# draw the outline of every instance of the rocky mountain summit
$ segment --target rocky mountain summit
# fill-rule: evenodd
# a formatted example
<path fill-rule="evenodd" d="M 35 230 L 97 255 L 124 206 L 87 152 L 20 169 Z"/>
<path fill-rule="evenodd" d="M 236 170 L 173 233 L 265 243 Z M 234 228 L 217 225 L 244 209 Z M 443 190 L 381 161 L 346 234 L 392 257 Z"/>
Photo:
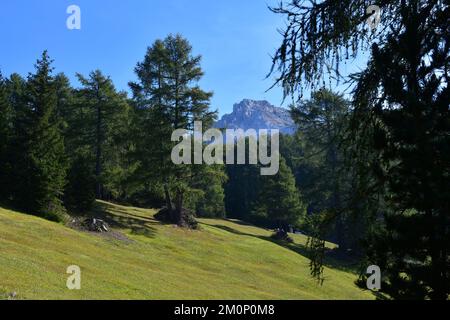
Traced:
<path fill-rule="evenodd" d="M 295 125 L 287 109 L 273 106 L 268 102 L 245 99 L 242 101 L 234 105 L 232 113 L 224 115 L 215 125 L 216 128 L 237 129 L 244 129 L 242 130 L 253 129 L 257 130 L 264 129 L 279 129 L 281 133 L 288 134 L 293 134 L 295 131 Z"/>

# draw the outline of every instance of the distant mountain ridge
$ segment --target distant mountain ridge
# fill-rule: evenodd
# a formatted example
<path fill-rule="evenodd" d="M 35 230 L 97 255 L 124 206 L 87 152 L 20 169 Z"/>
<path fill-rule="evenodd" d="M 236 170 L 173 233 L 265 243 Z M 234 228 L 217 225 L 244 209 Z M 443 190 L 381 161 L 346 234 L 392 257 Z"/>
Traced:
<path fill-rule="evenodd" d="M 241 129 L 245 130 L 252 129 L 258 130 L 263 129 L 278 129 L 281 133 L 288 134 L 293 134 L 295 131 L 295 124 L 292 119 L 288 110 L 280 107 L 276 107 L 264 100 L 261 101 L 245 99 L 234 105 L 232 113 L 224 115 L 219 121 L 217 121 L 214 127 L 218 128 L 233 129 Z"/>

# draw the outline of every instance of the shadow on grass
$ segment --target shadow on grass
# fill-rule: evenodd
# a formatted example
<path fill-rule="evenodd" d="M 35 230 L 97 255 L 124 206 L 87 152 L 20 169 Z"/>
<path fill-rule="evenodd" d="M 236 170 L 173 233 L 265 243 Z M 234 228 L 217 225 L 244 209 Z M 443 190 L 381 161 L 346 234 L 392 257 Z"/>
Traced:
<path fill-rule="evenodd" d="M 282 247 L 290 250 L 300 255 L 309 259 L 309 254 L 308 250 L 305 245 L 294 243 L 290 243 L 273 239 L 269 236 L 264 236 L 256 235 L 239 231 L 230 227 L 221 225 L 203 223 L 203 224 L 229 232 L 235 234 L 244 236 L 248 236 L 256 238 L 273 243 Z M 353 259 L 347 257 L 345 258 L 339 255 L 339 258 L 336 258 L 336 254 L 337 249 L 327 250 L 326 255 L 324 261 L 324 266 L 333 269 L 354 273 L 358 273 L 359 264 L 357 260 Z M 239 223 L 242 225 L 252 226 L 251 224 L 243 223 Z M 231 220 L 227 221 L 235 222 Z"/>
<path fill-rule="evenodd" d="M 131 230 L 131 234 L 138 235 L 142 235 L 150 238 L 154 238 L 156 234 L 156 229 L 151 225 L 158 225 L 158 222 L 150 218 L 136 215 L 132 214 L 128 211 L 119 208 L 110 204 L 101 202 L 96 202 L 90 214 L 90 216 L 104 220 L 107 224 L 114 228 L 121 229 L 127 229 Z"/>
<path fill-rule="evenodd" d="M 250 223 L 240 220 L 234 219 L 224 219 L 225 221 L 234 223 L 239 225 L 246 226 L 254 227 L 254 225 Z"/>

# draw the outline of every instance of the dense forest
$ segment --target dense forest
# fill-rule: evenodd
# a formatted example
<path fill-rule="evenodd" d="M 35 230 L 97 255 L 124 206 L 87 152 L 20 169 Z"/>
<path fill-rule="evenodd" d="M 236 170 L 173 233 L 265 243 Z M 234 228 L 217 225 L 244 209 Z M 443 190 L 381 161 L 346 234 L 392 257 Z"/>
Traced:
<path fill-rule="evenodd" d="M 350 255 L 364 266 L 375 264 L 383 269 L 383 295 L 394 298 L 447 299 L 450 291 L 449 266 L 449 214 L 450 122 L 449 53 L 448 26 L 449 7 L 438 1 L 380 1 L 387 18 L 383 30 L 369 31 L 363 25 L 367 16 L 360 12 L 366 1 L 348 1 L 314 2 L 292 1 L 271 10 L 287 19 L 287 26 L 282 44 L 274 55 L 272 74 L 293 102 L 289 109 L 297 128 L 295 135 L 280 135 L 280 161 L 278 175 L 262 177 L 258 165 L 175 165 L 171 160 L 171 151 L 175 144 L 170 138 L 174 129 L 193 130 L 195 121 L 202 121 L 205 130 L 213 126 L 219 113 L 210 104 L 213 93 L 205 91 L 198 84 L 203 75 L 200 56 L 193 55 L 190 43 L 180 35 L 170 35 L 153 43 L 135 69 L 136 81 L 129 83 L 129 93 L 117 91 L 112 79 L 97 69 L 86 75 L 76 74 L 80 86 L 74 86 L 63 73 L 55 73 L 49 53 L 45 51 L 35 64 L 35 69 L 25 78 L 18 74 L 0 75 L 0 203 L 53 221 L 64 222 L 71 216 L 87 214 L 97 199 L 144 207 L 161 208 L 160 218 L 183 227 L 195 227 L 195 217 L 225 217 L 238 219 L 273 229 L 302 232 L 310 237 L 311 273 L 323 281 L 322 264 L 326 240 L 338 244 L 343 254 Z M 339 63 L 365 50 L 371 53 L 366 69 L 349 78 L 354 90 L 349 97 L 335 92 L 324 82 L 327 78 L 341 77 Z M 302 92 L 310 88 L 311 94 L 306 100 Z"/>
<path fill-rule="evenodd" d="M 301 225 L 304 220 L 304 208 L 292 171 L 283 159 L 278 176 L 272 177 L 259 177 L 260 173 L 257 167 L 234 165 L 174 165 L 170 156 L 175 143 L 171 140 L 172 130 L 181 128 L 193 131 L 194 121 L 202 121 L 204 131 L 212 126 L 217 117 L 217 111 L 211 110 L 210 101 L 212 93 L 203 91 L 197 84 L 203 74 L 199 56 L 192 56 L 192 49 L 188 41 L 179 35 L 170 35 L 166 39 L 155 41 L 135 70 L 138 80 L 129 84 L 132 97 L 116 90 L 112 80 L 98 69 L 85 76 L 76 74 L 80 87 L 74 88 L 63 73 L 53 74 L 52 61 L 46 51 L 35 64 L 35 71 L 25 79 L 16 73 L 7 78 L 1 77 L 2 138 L 1 167 L 1 200 L 23 211 L 55 221 L 64 221 L 68 214 L 82 214 L 89 211 L 95 199 L 100 199 L 155 208 L 166 207 L 169 221 L 181 225 L 186 224 L 192 215 L 203 217 L 226 217 L 226 203 L 239 203 L 238 196 L 243 196 L 252 204 L 247 207 L 228 208 L 229 216 L 258 221 L 271 226 Z M 248 176 L 252 187 L 247 188 L 257 192 L 254 197 L 246 197 L 245 191 L 236 193 L 244 181 L 240 176 L 247 168 L 256 174 Z M 275 206 L 282 196 L 285 206 Z"/>

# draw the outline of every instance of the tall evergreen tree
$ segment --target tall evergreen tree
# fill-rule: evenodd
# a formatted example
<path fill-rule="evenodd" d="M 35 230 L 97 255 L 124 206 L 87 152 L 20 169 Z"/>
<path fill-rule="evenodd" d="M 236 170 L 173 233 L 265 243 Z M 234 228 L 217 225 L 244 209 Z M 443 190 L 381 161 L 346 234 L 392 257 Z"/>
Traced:
<path fill-rule="evenodd" d="M 204 130 L 211 126 L 216 113 L 209 110 L 209 103 L 212 93 L 205 92 L 197 85 L 203 74 L 200 65 L 201 56 L 192 56 L 192 48 L 188 41 L 179 35 L 169 35 L 166 39 L 157 41 L 148 50 L 143 62 L 139 63 L 136 68 L 136 73 L 139 79 L 139 83 L 130 83 L 134 95 L 137 111 L 140 115 L 137 127 L 141 130 L 137 134 L 138 150 L 140 154 L 142 179 L 154 179 L 163 185 L 166 203 L 172 221 L 184 226 L 183 205 L 187 196 L 194 191 L 192 184 L 192 178 L 202 174 L 202 166 L 174 165 L 171 160 L 171 151 L 174 144 L 171 140 L 171 134 L 176 129 L 193 130 L 194 121 L 202 121 Z"/>
<path fill-rule="evenodd" d="M 11 173 L 8 158 L 9 146 L 10 140 L 12 136 L 12 109 L 10 104 L 9 97 L 6 81 L 0 71 L 0 201 L 6 200 L 9 196 L 9 177 Z"/>
<path fill-rule="evenodd" d="M 46 50 L 36 64 L 36 72 L 28 77 L 25 96 L 27 104 L 18 106 L 20 113 L 17 118 L 17 135 L 12 143 L 16 145 L 14 156 L 13 171 L 17 187 L 14 197 L 15 204 L 27 212 L 55 220 L 60 219 L 60 213 L 63 212 L 62 199 L 66 174 L 66 161 L 64 143 L 61 133 L 61 120 L 58 116 L 56 110 L 57 106 L 55 82 L 51 74 L 52 72 L 51 61 Z"/>
<path fill-rule="evenodd" d="M 450 96 L 449 77 L 449 38 L 448 19 L 450 7 L 440 0 L 382 1 L 378 4 L 383 14 L 382 25 L 371 32 L 365 22 L 369 16 L 365 11 L 372 2 L 345 0 L 338 2 L 293 1 L 272 10 L 286 15 L 288 22 L 283 41 L 274 58 L 274 66 L 280 73 L 277 83 L 282 83 L 287 95 L 294 94 L 304 84 L 317 85 L 322 79 L 323 71 L 333 69 L 338 77 L 342 58 L 356 57 L 361 49 L 372 48 L 367 69 L 355 76 L 354 107 L 351 137 L 351 157 L 355 159 L 354 168 L 358 175 L 355 195 L 360 195 L 357 209 L 373 214 L 375 224 L 382 215 L 381 231 L 372 237 L 368 237 L 367 250 L 368 261 L 381 267 L 385 276 L 381 290 L 395 298 L 420 298 L 447 299 L 450 291 L 449 257 L 448 250 L 450 241 L 448 180 L 450 164 L 448 148 L 450 134 L 448 101 Z M 380 201 L 385 204 L 385 210 L 379 211 Z"/>
<path fill-rule="evenodd" d="M 249 164 L 241 165 L 234 165 L 226 165 L 226 171 L 228 178 L 227 182 L 225 185 L 225 208 L 228 217 L 246 221 L 259 222 L 263 221 L 255 221 L 251 214 L 254 210 L 254 206 L 258 198 L 258 189 L 254 186 L 260 186 L 261 182 L 260 168 L 258 166 Z"/>
<path fill-rule="evenodd" d="M 227 176 L 223 165 L 212 165 L 204 168 L 204 172 L 200 175 L 195 176 L 191 184 L 192 187 L 201 191 L 198 200 L 195 205 L 195 209 L 198 216 L 203 217 L 220 217 L 222 218 L 226 216 L 224 199 L 225 201 L 224 185 L 227 180 Z"/>
<path fill-rule="evenodd" d="M 109 183 L 114 173 L 114 168 L 118 166 L 119 158 L 123 153 L 123 144 L 118 143 L 128 124 L 129 106 L 126 97 L 124 93 L 117 92 L 112 81 L 109 77 L 105 77 L 99 70 L 90 73 L 87 78 L 78 73 L 77 76 L 83 87 L 77 93 L 77 102 L 74 108 L 80 108 L 77 113 L 77 118 L 73 119 L 74 123 L 81 124 L 78 130 L 84 138 L 81 142 L 79 152 L 83 152 L 83 148 L 90 153 L 83 157 L 89 157 L 92 153 L 94 156 L 94 169 L 96 182 L 95 189 L 96 198 L 101 199 L 106 197 L 108 192 L 112 191 L 111 187 L 105 189 L 105 185 Z M 77 161 L 81 161 L 79 156 L 76 156 Z"/>
<path fill-rule="evenodd" d="M 291 109 L 291 113 L 298 129 L 295 139 L 297 146 L 291 144 L 291 148 L 298 148 L 302 151 L 296 157 L 294 166 L 298 185 L 305 200 L 308 204 L 308 215 L 318 214 L 324 216 L 324 223 L 330 224 L 330 230 L 327 235 L 327 239 L 336 243 L 343 249 L 358 249 L 360 240 L 364 236 L 363 219 L 351 214 L 351 202 L 353 172 L 346 167 L 345 152 L 346 133 L 349 125 L 349 118 L 351 111 L 349 102 L 340 95 L 334 93 L 324 88 L 313 93 L 310 100 L 302 101 Z M 320 221 L 320 219 L 310 219 L 310 221 Z M 323 213 L 327 213 L 326 218 Z"/>
<path fill-rule="evenodd" d="M 24 150 L 19 142 L 24 140 L 17 138 L 20 136 L 25 137 L 26 117 L 27 113 L 26 102 L 26 80 L 17 74 L 13 74 L 7 79 L 3 79 L 2 90 L 2 113 L 1 117 L 3 122 L 2 129 L 2 134 L 4 138 L 2 148 L 0 173 L 2 182 L 0 186 L 2 195 L 0 197 L 4 200 L 10 201 L 18 191 L 18 184 L 13 170 L 17 165 L 17 160 L 20 159 L 20 154 L 24 153 Z"/>
<path fill-rule="evenodd" d="M 305 208 L 301 200 L 299 191 L 296 187 L 295 178 L 290 168 L 288 167 L 284 158 L 280 156 L 280 163 L 278 175 L 270 176 L 265 176 L 261 177 L 261 183 L 258 187 L 259 190 L 257 198 L 253 206 L 253 214 L 257 216 L 262 216 L 281 229 L 288 231 L 288 225 L 293 225 L 298 226 L 304 222 L 305 214 Z"/>

